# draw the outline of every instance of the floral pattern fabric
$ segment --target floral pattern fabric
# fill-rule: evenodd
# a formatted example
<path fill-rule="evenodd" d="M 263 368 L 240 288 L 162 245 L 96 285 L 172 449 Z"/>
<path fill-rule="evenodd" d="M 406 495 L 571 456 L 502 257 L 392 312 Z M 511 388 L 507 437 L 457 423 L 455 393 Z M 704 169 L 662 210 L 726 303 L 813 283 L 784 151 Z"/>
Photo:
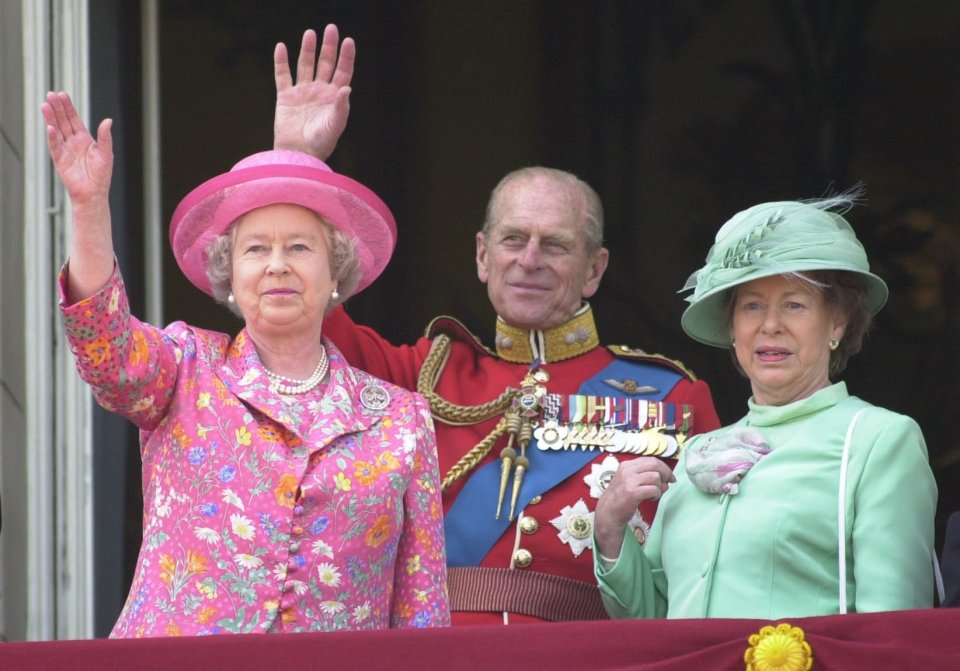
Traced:
<path fill-rule="evenodd" d="M 244 330 L 231 342 L 228 336 L 175 322 L 162 331 L 131 316 L 122 280 L 117 270 L 102 291 L 74 305 L 65 304 L 66 267 L 61 273 L 61 308 L 67 337 L 79 371 L 102 406 L 129 419 L 140 428 L 144 491 L 143 541 L 131 589 L 112 636 L 123 637 L 441 626 L 449 624 L 439 479 L 432 419 L 422 397 L 350 367 L 332 344 L 325 342 L 330 358 L 329 382 L 307 394 L 285 397 L 272 392 L 252 342 Z M 386 407 L 364 401 L 367 389 L 390 398 Z"/>

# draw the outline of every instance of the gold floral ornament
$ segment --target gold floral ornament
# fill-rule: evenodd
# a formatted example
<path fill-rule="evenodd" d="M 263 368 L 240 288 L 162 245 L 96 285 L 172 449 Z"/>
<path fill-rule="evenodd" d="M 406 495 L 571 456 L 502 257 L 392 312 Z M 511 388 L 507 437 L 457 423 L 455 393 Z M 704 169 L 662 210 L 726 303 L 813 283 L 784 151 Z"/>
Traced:
<path fill-rule="evenodd" d="M 813 658 L 811 646 L 805 640 L 805 634 L 801 628 L 784 623 L 776 626 L 765 626 L 756 634 L 750 636 L 748 640 L 750 644 L 744 655 L 747 671 L 808 671 L 812 668 Z"/>

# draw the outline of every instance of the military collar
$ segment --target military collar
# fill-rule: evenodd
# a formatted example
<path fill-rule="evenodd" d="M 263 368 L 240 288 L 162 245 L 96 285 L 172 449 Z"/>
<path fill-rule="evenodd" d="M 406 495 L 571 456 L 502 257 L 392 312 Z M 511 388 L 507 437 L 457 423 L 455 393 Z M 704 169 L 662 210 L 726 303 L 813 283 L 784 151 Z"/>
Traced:
<path fill-rule="evenodd" d="M 539 358 L 542 363 L 549 363 L 569 359 L 591 351 L 599 345 L 599 338 L 590 305 L 586 303 L 567 323 L 545 330 L 529 330 L 510 326 L 498 317 L 496 324 L 496 350 L 499 357 L 511 363 L 529 363 Z"/>

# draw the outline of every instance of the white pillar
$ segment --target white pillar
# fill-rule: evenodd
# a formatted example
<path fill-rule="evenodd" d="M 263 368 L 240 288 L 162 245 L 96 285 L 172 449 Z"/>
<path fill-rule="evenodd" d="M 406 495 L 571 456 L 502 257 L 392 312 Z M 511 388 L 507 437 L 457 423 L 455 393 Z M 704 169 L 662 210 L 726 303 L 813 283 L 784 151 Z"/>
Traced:
<path fill-rule="evenodd" d="M 88 9 L 86 0 L 55 0 L 24 3 L 25 186 L 25 295 L 27 339 L 27 461 L 28 513 L 27 584 L 28 593 L 27 638 L 31 640 L 87 638 L 93 634 L 93 558 L 91 404 L 90 392 L 80 380 L 64 341 L 56 308 L 55 274 L 70 245 L 70 210 L 62 188 L 53 173 L 46 146 L 45 129 L 38 107 L 47 90 L 68 90 L 82 114 L 89 109 Z"/>

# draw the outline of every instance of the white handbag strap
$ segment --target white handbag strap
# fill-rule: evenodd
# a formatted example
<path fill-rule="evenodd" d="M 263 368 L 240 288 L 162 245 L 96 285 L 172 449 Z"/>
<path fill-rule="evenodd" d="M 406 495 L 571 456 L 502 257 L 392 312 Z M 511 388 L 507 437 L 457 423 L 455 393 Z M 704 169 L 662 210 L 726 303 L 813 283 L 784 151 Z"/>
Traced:
<path fill-rule="evenodd" d="M 846 435 L 841 459 L 838 500 L 838 542 L 839 582 L 839 614 L 847 614 L 846 555 L 846 541 L 845 536 L 846 516 L 845 512 L 846 496 L 846 481 L 849 447 L 855 426 L 859 418 L 868 408 L 864 408 L 855 414 L 850 423 Z M 945 597 L 942 575 L 935 551 L 931 548 L 931 558 L 937 594 L 941 603 Z"/>
<path fill-rule="evenodd" d="M 945 591 L 941 569 L 934 549 L 931 549 L 931 559 L 933 567 L 936 588 L 938 599 L 938 604 L 942 604 L 945 598 Z"/>
<path fill-rule="evenodd" d="M 847 614 L 846 543 L 845 533 L 846 523 L 846 486 L 849 449 L 854 429 L 859 418 L 868 408 L 864 408 L 856 413 L 849 424 L 845 439 L 841 458 L 838 499 L 838 537 L 839 589 L 839 614 Z"/>

